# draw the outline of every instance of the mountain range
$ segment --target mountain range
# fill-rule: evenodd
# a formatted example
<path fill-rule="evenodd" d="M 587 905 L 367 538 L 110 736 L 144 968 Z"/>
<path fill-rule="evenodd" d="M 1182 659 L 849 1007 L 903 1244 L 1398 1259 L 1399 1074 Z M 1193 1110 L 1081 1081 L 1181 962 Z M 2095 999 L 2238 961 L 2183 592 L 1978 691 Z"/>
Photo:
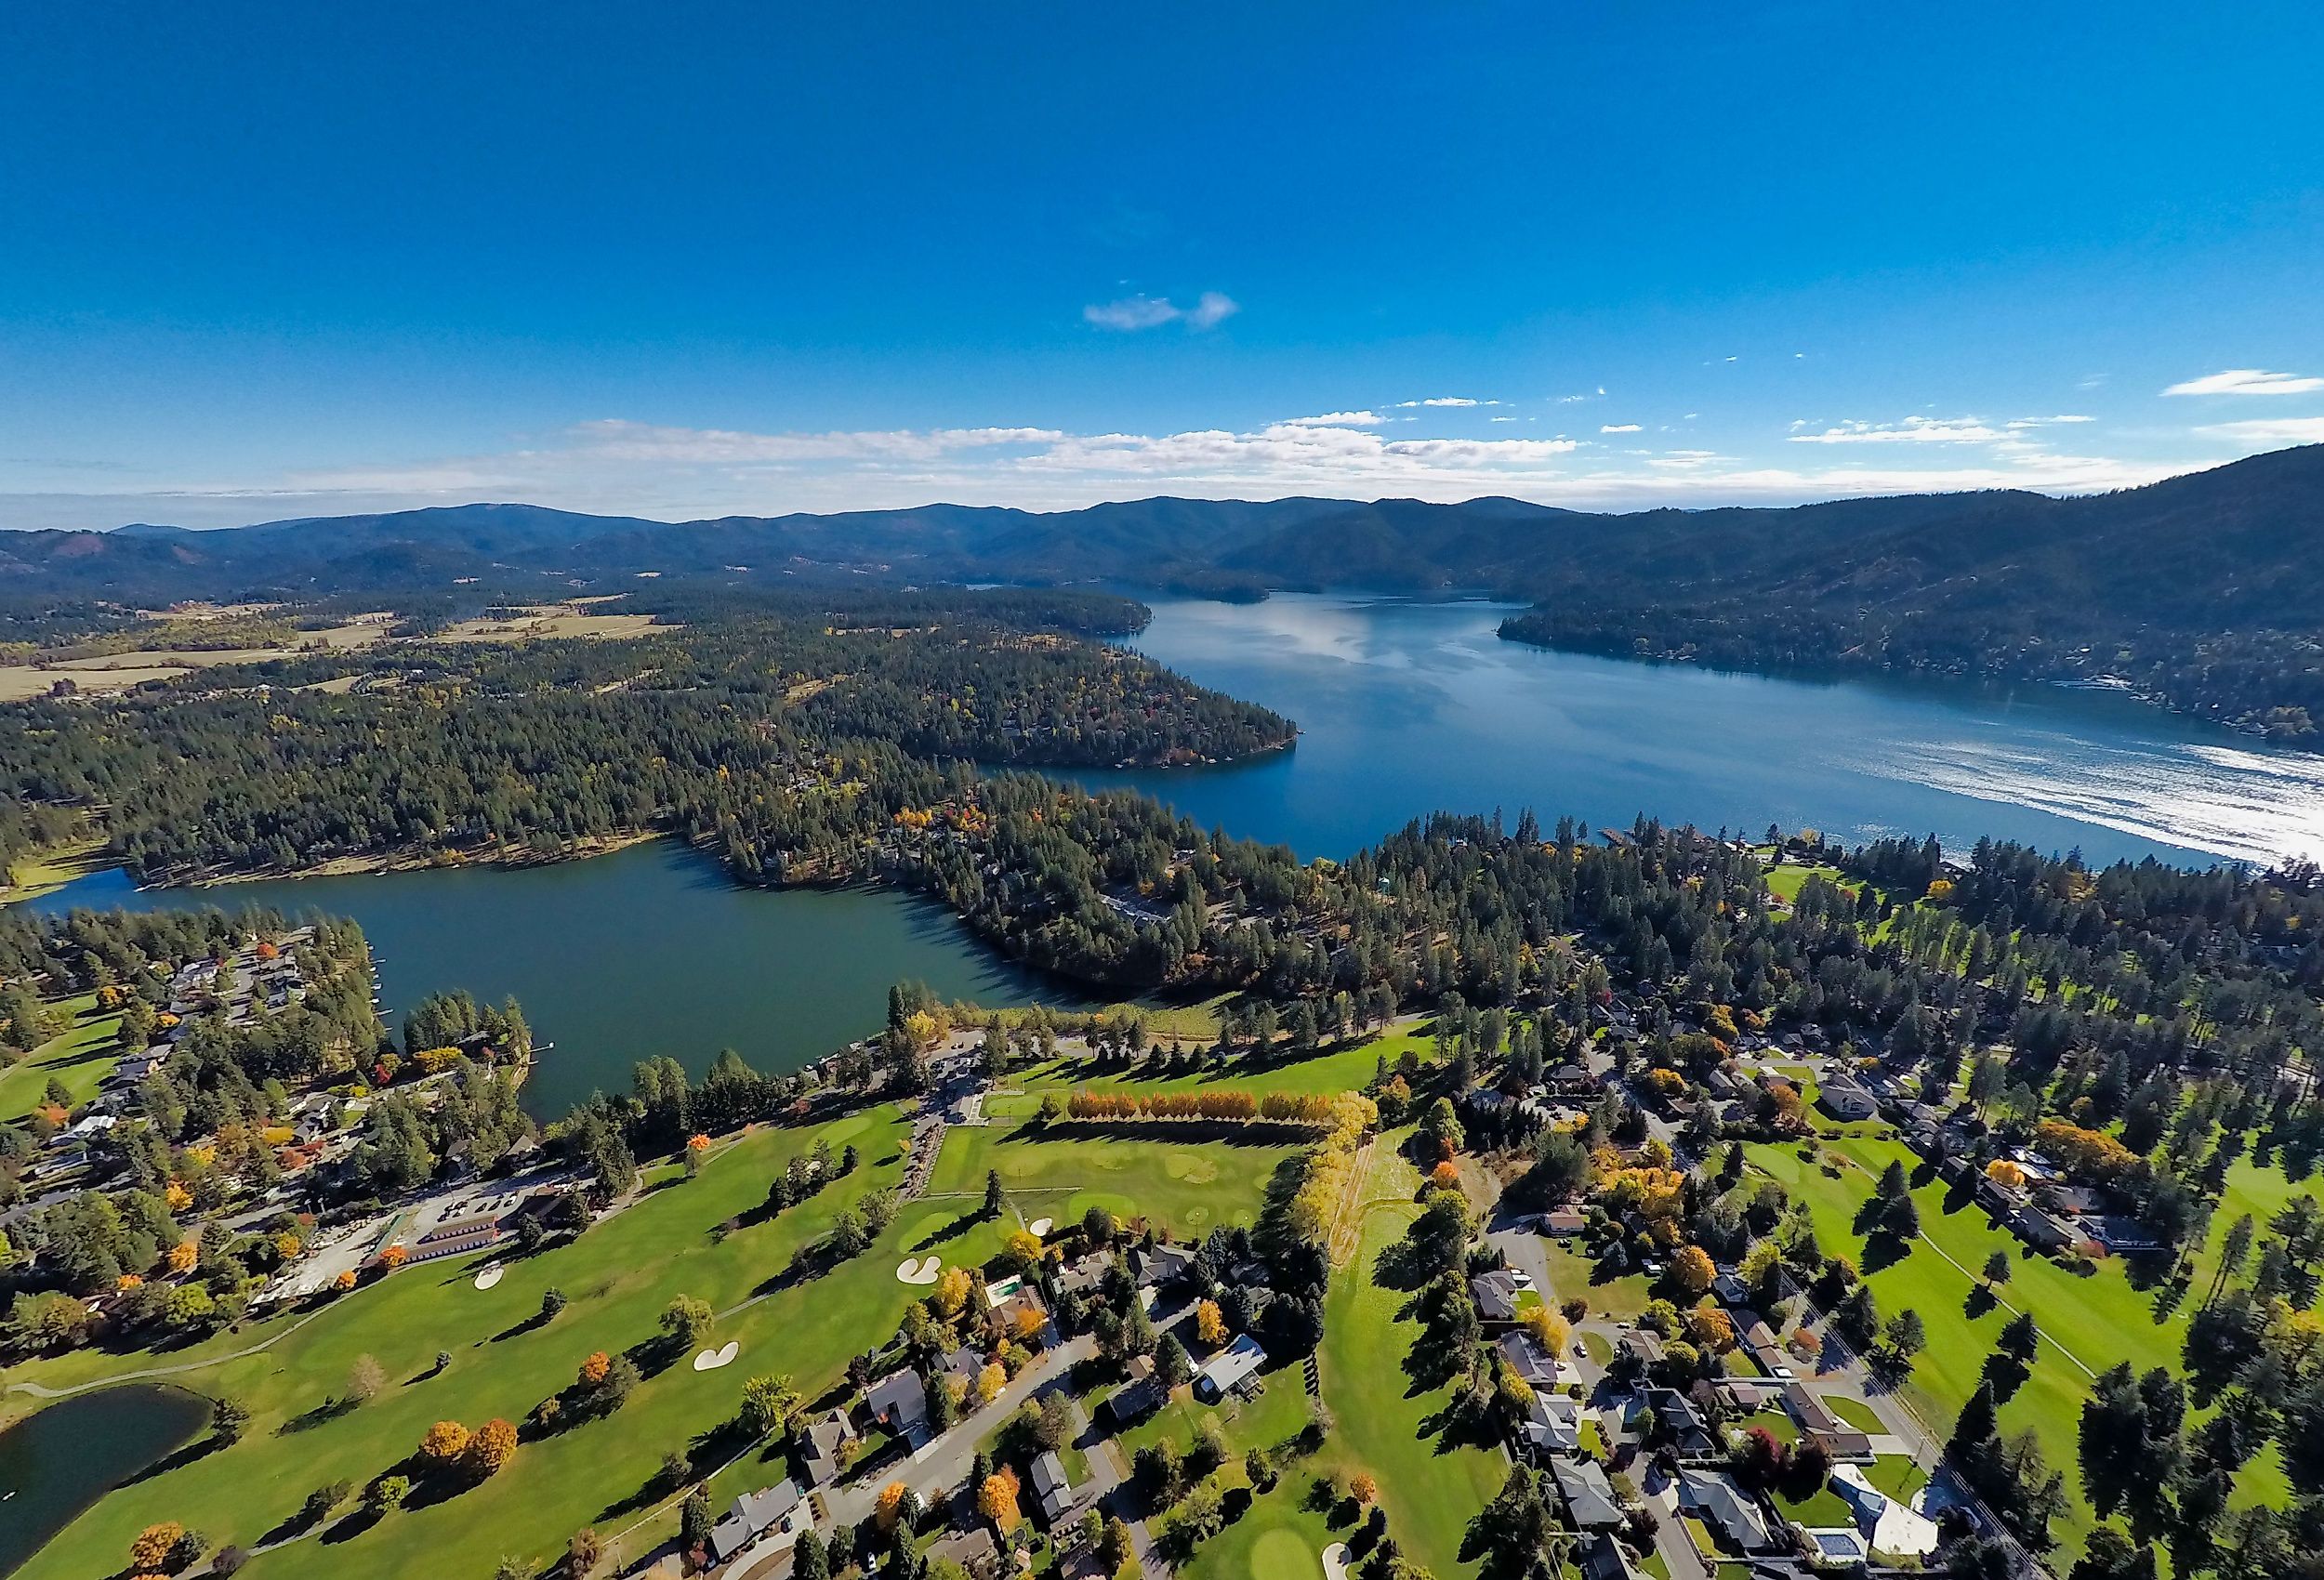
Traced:
<path fill-rule="evenodd" d="M 644 576 L 686 586 L 810 586 L 839 583 L 1101 582 L 1245 599 L 1287 589 L 1482 590 L 1538 605 L 1504 634 L 1562 646 L 1751 665 L 1834 663 L 1993 674 L 2119 676 L 2162 699 L 2279 732 L 2307 730 L 2304 717 L 2266 718 L 2271 709 L 2324 709 L 2317 639 L 2324 619 L 2324 444 L 2280 451 L 2126 491 L 2067 499 L 2014 491 L 1862 498 L 1795 507 L 1583 512 L 1493 496 L 1454 504 L 1297 497 L 1261 502 L 1158 497 L 1053 513 L 940 504 L 911 508 L 663 522 L 508 503 L 278 521 L 209 532 L 136 523 L 108 532 L 0 532 L 0 581 L 10 602 L 387 597 L 464 588 L 473 599 L 641 588 Z"/>

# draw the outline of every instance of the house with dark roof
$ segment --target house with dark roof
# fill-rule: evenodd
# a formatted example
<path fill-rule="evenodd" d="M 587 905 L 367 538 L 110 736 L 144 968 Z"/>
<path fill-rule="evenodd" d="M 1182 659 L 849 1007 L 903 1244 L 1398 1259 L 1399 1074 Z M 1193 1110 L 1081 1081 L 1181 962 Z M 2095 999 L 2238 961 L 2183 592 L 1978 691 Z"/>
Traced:
<path fill-rule="evenodd" d="M 836 1412 L 810 1425 L 801 1435 L 799 1456 L 802 1470 L 812 1487 L 822 1487 L 836 1479 L 844 1468 L 852 1446 L 858 1439 L 843 1414 Z"/>
<path fill-rule="evenodd" d="M 1532 1291 L 1532 1279 L 1520 1272 L 1503 1268 L 1471 1278 L 1471 1288 L 1481 1321 L 1492 1323 L 1506 1323 L 1515 1321 L 1522 1295 Z"/>
<path fill-rule="evenodd" d="M 1608 1531 L 1601 1529 L 1591 1536 L 1582 1546 L 1579 1556 L 1579 1565 L 1582 1580 L 1642 1580 L 1642 1573 L 1631 1560 L 1627 1551 Z"/>
<path fill-rule="evenodd" d="M 1575 1527 L 1585 1532 L 1616 1529 L 1625 1524 L 1625 1516 L 1602 1468 L 1592 1460 L 1560 1457 L 1552 1462 L 1551 1470 Z"/>
<path fill-rule="evenodd" d="M 1073 1484 L 1059 1455 L 1053 1450 L 1039 1455 L 1030 1466 L 1030 1480 L 1045 1523 L 1054 1527 L 1077 1510 L 1081 1500 L 1080 1494 Z"/>
<path fill-rule="evenodd" d="M 710 1550 L 719 1562 L 729 1562 L 746 1547 L 767 1537 L 794 1536 L 812 1522 L 812 1512 L 796 1482 L 787 1479 L 770 1487 L 738 1496 L 725 1518 L 714 1525 L 709 1540 Z"/>
<path fill-rule="evenodd" d="M 1746 1553 L 1767 1550 L 1777 1542 L 1759 1504 L 1726 1472 L 1684 1468 L 1679 1472 L 1680 1507 L 1717 1529 L 1730 1543 Z"/>
<path fill-rule="evenodd" d="M 866 1391 L 865 1405 L 870 1415 L 892 1432 L 918 1446 L 926 1440 L 927 1427 L 926 1386 L 917 1372 L 906 1366 L 874 1383 Z"/>
<path fill-rule="evenodd" d="M 1516 1375 L 1538 1391 L 1556 1389 L 1558 1385 L 1558 1363 L 1531 1334 L 1521 1329 L 1512 1329 L 1499 1335 L 1496 1341 L 1499 1350 Z"/>

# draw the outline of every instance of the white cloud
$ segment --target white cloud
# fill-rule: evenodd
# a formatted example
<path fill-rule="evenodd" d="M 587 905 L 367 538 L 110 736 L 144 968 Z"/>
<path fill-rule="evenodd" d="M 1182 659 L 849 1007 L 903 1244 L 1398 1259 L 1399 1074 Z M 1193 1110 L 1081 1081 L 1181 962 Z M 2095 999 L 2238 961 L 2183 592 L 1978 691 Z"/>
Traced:
<path fill-rule="evenodd" d="M 1505 403 L 1499 399 L 1482 399 L 1454 396 L 1445 396 L 1398 402 L 1394 403 L 1394 409 L 1436 408 L 1461 409 L 1482 407 L 1497 407 Z"/>
<path fill-rule="evenodd" d="M 2259 419 L 2199 427 L 2194 430 L 2200 435 L 2243 441 L 2298 443 L 2324 442 L 2324 416 L 2300 418 Z"/>
<path fill-rule="evenodd" d="M 2048 426 L 2083 424 L 2093 422 L 2095 418 L 2085 415 L 2057 415 L 2045 417 L 2028 417 L 2013 419 L 2006 426 L 2012 429 L 2028 429 Z"/>
<path fill-rule="evenodd" d="M 1601 434 L 1623 434 L 1642 432 L 1641 425 L 1634 423 L 1602 425 L 1600 430 Z"/>
<path fill-rule="evenodd" d="M 2161 392 L 2166 396 L 2246 395 L 2288 395 L 2324 389 L 2324 378 L 2254 369 L 2230 369 L 2169 386 Z"/>
<path fill-rule="evenodd" d="M 1909 442 L 1962 443 L 1992 442 L 2004 435 L 1975 418 L 1942 419 L 1913 415 L 1890 425 L 1851 420 L 1819 432 L 1793 432 L 1787 437 L 1789 442 L 1831 444 Z"/>
<path fill-rule="evenodd" d="M 772 434 L 656 426 L 618 419 L 603 419 L 576 425 L 571 435 L 581 451 L 615 460 L 711 464 L 872 460 L 928 461 L 960 451 L 1048 443 L 1065 437 L 1057 430 L 1022 428 Z"/>
<path fill-rule="evenodd" d="M 1110 302 L 1086 306 L 1082 311 L 1085 321 L 1097 327 L 1124 332 L 1135 332 L 1172 323 L 1183 323 L 1190 330 L 1208 330 L 1240 310 L 1237 303 L 1221 292 L 1205 291 L 1191 307 L 1182 308 L 1170 299 L 1140 294 Z"/>
<path fill-rule="evenodd" d="M 1304 427 L 1368 427 L 1383 425 L 1391 419 L 1368 410 L 1336 412 L 1314 415 L 1285 419 L 1287 426 Z"/>

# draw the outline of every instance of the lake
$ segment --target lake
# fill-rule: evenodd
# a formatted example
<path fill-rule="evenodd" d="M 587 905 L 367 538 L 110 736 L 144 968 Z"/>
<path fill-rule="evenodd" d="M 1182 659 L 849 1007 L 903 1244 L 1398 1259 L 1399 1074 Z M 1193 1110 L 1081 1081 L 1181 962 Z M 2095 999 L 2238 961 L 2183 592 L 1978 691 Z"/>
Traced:
<path fill-rule="evenodd" d="M 1505 605 L 1282 596 L 1254 606 L 1164 599 L 1133 646 L 1208 684 L 1284 711 L 1304 728 L 1296 750 L 1236 767 L 1079 773 L 1084 783 L 1139 786 L 1208 825 L 1289 845 L 1304 855 L 1340 857 L 1435 808 L 1576 817 L 1626 828 L 1640 810 L 1711 828 L 1815 827 L 1849 841 L 1932 833 L 1958 849 L 1986 832 L 2102 861 L 2154 855 L 2179 862 L 2324 854 L 2324 757 L 2283 751 L 2147 708 L 2126 697 L 2037 685 L 2000 691 L 1945 684 L 1816 683 L 1565 654 L 1499 640 Z M 356 916 L 377 951 L 385 1004 L 402 1009 L 428 992 L 460 987 L 492 1001 L 514 994 L 556 1049 L 541 1060 L 525 1097 L 532 1113 L 553 1117 L 595 1088 L 625 1088 L 634 1061 L 669 1052 L 697 1073 L 725 1046 L 769 1072 L 793 1069 L 879 1025 L 891 982 L 921 979 L 950 998 L 1081 1005 L 1073 989 L 1007 963 L 936 906 L 885 890 L 775 891 L 734 887 L 713 862 L 671 840 L 585 862 L 513 870 L 480 868 L 258 882 L 206 892 L 136 893 L 118 872 L 92 875 L 36 902 L 42 908 L 257 902 L 292 913 L 313 906 Z"/>
<path fill-rule="evenodd" d="M 886 889 L 778 890 L 737 887 L 716 862 L 677 840 L 659 840 L 583 862 L 508 869 L 476 867 L 237 883 L 204 890 L 139 890 L 116 869 L 91 875 L 33 903 L 41 908 L 258 903 L 294 915 L 311 907 L 357 918 L 376 953 L 384 1006 L 401 1011 L 429 993 L 463 987 L 483 1001 L 517 996 L 540 1037 L 557 1046 L 537 1060 L 523 1095 L 527 1110 L 543 1119 L 561 1115 L 595 1089 L 626 1090 L 636 1061 L 667 1052 L 700 1074 L 720 1048 L 733 1047 L 760 1071 L 790 1072 L 884 1024 L 887 989 L 898 980 L 922 980 L 947 999 L 1078 1007 L 1089 1002 L 1067 984 L 1010 963 L 936 904 Z"/>
<path fill-rule="evenodd" d="M 1499 639 L 1497 627 L 1512 605 L 1280 595 L 1254 606 L 1153 599 L 1154 623 L 1128 644 L 1204 683 L 1287 714 L 1303 728 L 1296 752 L 1230 768 L 1076 774 L 1084 783 L 1145 788 L 1207 826 L 1290 845 L 1304 856 L 1343 857 L 1427 811 L 1534 808 L 1546 825 L 1564 813 L 1626 829 L 1639 812 L 1712 829 L 1816 828 L 1849 842 L 1932 833 L 1957 850 L 1987 833 L 2061 852 L 2078 846 L 2093 862 L 2153 855 L 2183 864 L 2324 856 L 2324 755 L 2291 751 L 2157 710 L 2123 694 L 2030 684 L 2004 690 L 1938 681 L 1812 681 L 1563 653 Z"/>
<path fill-rule="evenodd" d="M 209 1402 L 191 1392 L 145 1384 L 130 1384 L 79 1395 L 47 1406 L 0 1432 L 0 1575 L 13 1571 L 103 1493 L 132 1480 L 193 1439 L 209 1422 Z"/>

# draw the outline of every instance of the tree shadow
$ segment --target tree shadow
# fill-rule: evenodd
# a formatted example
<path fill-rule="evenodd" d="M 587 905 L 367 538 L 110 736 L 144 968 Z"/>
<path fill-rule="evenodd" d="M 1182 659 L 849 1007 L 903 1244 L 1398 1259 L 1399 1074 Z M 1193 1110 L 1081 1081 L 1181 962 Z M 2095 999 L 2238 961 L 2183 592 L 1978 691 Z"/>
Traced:
<path fill-rule="evenodd" d="M 986 1220 L 981 1207 L 964 1214 L 944 1228 L 929 1231 L 917 1243 L 905 1248 L 912 1251 L 920 1251 L 960 1238 Z"/>
<path fill-rule="evenodd" d="M 1867 1238 L 1860 1271 L 1862 1276 L 1868 1277 L 1903 1260 L 1909 1253 L 1909 1244 L 1899 1237 L 1883 1230 Z"/>
<path fill-rule="evenodd" d="M 319 1539 L 324 1546 L 334 1546 L 355 1539 L 377 1524 L 383 1516 L 377 1511 L 364 1507 L 327 1526 L 322 1533 Z"/>
<path fill-rule="evenodd" d="M 538 1310 L 515 1323 L 493 1336 L 491 1342 L 498 1343 L 532 1333 L 546 1327 L 551 1319 L 550 1314 L 544 1310 Z"/>
<path fill-rule="evenodd" d="M 2013 1357 L 1995 1352 L 1987 1358 L 1982 1373 L 1983 1378 L 1992 1389 L 1997 1403 L 2005 1403 L 2020 1389 L 2030 1376 L 2029 1368 Z"/>
<path fill-rule="evenodd" d="M 1998 1309 L 1999 1301 L 1992 1289 L 1982 1282 L 1972 1286 L 1963 1302 L 1964 1314 L 1972 1321 L 1980 1318 Z"/>
<path fill-rule="evenodd" d="M 214 1434 L 206 1434 L 202 1438 L 179 1449 L 149 1466 L 120 1484 L 130 1486 L 162 1476 L 197 1462 L 227 1445 Z"/>

